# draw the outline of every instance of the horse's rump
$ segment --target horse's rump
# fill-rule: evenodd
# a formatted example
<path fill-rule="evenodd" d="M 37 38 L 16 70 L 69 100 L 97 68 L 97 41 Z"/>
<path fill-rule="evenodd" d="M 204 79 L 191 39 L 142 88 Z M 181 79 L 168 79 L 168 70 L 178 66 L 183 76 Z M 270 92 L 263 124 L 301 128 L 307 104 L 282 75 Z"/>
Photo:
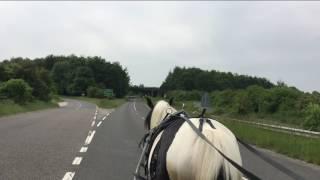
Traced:
<path fill-rule="evenodd" d="M 241 174 L 232 166 L 219 154 L 200 138 L 183 119 L 178 118 L 163 131 L 159 140 L 152 145 L 151 157 L 156 154 L 155 158 L 149 158 L 149 165 L 151 172 L 153 172 L 154 179 L 163 179 L 184 180 L 217 179 L 241 179 Z M 241 159 L 236 139 L 231 131 L 218 122 L 213 120 L 210 120 L 214 127 L 209 126 L 208 122 L 203 124 L 202 132 L 212 143 L 229 157 L 241 165 Z M 199 127 L 199 119 L 197 118 L 190 119 L 195 126 Z"/>

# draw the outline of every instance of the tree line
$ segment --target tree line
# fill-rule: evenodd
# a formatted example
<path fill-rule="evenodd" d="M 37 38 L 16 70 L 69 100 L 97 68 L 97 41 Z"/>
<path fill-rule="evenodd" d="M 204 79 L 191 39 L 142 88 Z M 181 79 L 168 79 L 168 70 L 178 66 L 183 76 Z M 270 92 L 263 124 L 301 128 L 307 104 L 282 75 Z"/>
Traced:
<path fill-rule="evenodd" d="M 252 85 L 257 85 L 266 88 L 270 88 L 275 85 L 265 78 L 261 78 L 244 75 L 240 75 L 229 72 L 221 72 L 214 70 L 209 71 L 198 68 L 175 67 L 173 71 L 168 74 L 165 80 L 161 85 L 160 89 L 164 92 L 171 90 L 184 90 L 189 91 L 193 90 L 208 91 L 208 92 L 217 90 L 232 89 L 244 89 Z"/>
<path fill-rule="evenodd" d="M 0 96 L 3 98 L 11 98 L 16 101 L 20 101 L 23 103 L 34 98 L 45 101 L 50 100 L 53 94 L 68 95 L 73 95 L 78 96 L 84 94 L 89 94 L 93 96 L 102 96 L 102 89 L 113 89 L 116 97 L 123 97 L 128 91 L 130 79 L 126 68 L 122 67 L 118 62 L 111 63 L 100 57 L 85 57 L 72 55 L 68 56 L 55 56 L 51 55 L 46 57 L 33 59 L 17 57 L 2 61 L 0 64 Z"/>

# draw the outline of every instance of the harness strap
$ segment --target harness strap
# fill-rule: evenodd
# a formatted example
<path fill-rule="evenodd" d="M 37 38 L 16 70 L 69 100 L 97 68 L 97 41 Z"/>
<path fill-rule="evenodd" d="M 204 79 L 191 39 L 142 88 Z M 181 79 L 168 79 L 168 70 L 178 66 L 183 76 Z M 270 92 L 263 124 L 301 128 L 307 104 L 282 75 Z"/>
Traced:
<path fill-rule="evenodd" d="M 136 173 L 133 173 L 134 177 L 135 180 L 147 180 L 147 178 L 143 177 Z"/>
<path fill-rule="evenodd" d="M 183 116 L 181 116 L 190 126 L 195 133 L 206 142 L 213 148 L 222 156 L 231 164 L 243 174 L 251 180 L 261 180 L 261 179 L 249 171 L 245 169 L 240 165 L 239 164 L 228 157 L 215 146 L 208 140 L 204 134 L 200 132 L 196 126 L 187 118 Z"/>
<path fill-rule="evenodd" d="M 152 144 L 154 140 L 160 132 L 170 125 L 173 120 L 172 121 L 169 117 L 173 116 L 177 117 L 181 117 L 178 115 L 182 114 L 186 115 L 187 114 L 183 111 L 179 111 L 179 112 L 174 113 L 171 115 L 168 112 L 166 115 L 164 119 L 158 126 L 154 128 L 149 130 L 143 137 L 139 143 L 139 147 L 143 148 L 142 149 L 142 152 L 139 159 L 138 164 L 135 171 L 134 176 L 134 180 L 139 180 L 142 178 L 145 180 L 151 179 L 150 178 L 150 174 L 148 171 L 148 160 L 149 152 L 152 147 Z M 147 178 L 142 177 L 140 174 L 140 169 L 141 165 L 142 167 L 144 166 L 145 167 L 144 169 L 146 177 Z"/>

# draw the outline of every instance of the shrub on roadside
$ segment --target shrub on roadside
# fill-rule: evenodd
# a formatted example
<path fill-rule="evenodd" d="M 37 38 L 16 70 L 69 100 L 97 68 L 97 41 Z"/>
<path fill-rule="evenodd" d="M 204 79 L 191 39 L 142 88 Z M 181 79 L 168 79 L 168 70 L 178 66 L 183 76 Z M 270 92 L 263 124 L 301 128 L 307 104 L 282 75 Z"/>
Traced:
<path fill-rule="evenodd" d="M 21 104 L 25 104 L 26 102 L 31 101 L 33 97 L 32 94 L 32 90 L 33 90 L 29 85 L 28 83 L 21 79 L 11 79 L 4 83 L 3 83 L 0 89 L 1 94 L 2 94 L 8 98 L 12 99 L 15 103 Z"/>
<path fill-rule="evenodd" d="M 304 122 L 303 125 L 306 129 L 317 131 L 319 131 L 320 129 L 320 105 L 318 104 L 312 104 L 312 103 L 308 105 L 306 109 L 306 117 Z"/>
<path fill-rule="evenodd" d="M 180 100 L 189 100 L 200 101 L 201 99 L 201 97 L 203 93 L 200 91 L 195 90 L 191 91 L 175 90 L 171 91 L 170 90 L 167 94 L 168 98 L 171 98 L 172 97 L 179 101 Z"/>
<path fill-rule="evenodd" d="M 103 89 L 96 87 L 94 87 L 90 86 L 87 90 L 87 96 L 89 97 L 100 98 L 104 97 Z"/>

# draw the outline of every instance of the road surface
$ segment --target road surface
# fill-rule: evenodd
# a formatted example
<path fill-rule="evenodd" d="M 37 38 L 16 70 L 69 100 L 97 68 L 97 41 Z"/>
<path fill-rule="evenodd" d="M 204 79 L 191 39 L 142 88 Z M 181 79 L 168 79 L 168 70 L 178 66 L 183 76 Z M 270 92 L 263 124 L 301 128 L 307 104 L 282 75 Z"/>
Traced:
<path fill-rule="evenodd" d="M 144 133 L 143 124 L 143 118 L 147 115 L 148 109 L 142 101 L 129 102 L 112 111 L 97 109 L 95 105 L 81 101 L 71 100 L 67 100 L 68 104 L 66 107 L 28 113 L 0 118 L 0 144 L 1 148 L 0 153 L 0 179 L 34 179 L 49 180 L 53 179 L 62 180 L 72 179 L 83 180 L 100 180 L 104 179 L 117 180 L 132 179 L 132 175 L 140 154 L 137 144 Z M 261 160 L 241 146 L 240 147 L 244 166 L 248 169 L 264 179 L 277 179 L 286 180 L 290 178 Z M 259 150 L 306 179 L 311 180 L 320 180 L 320 168 L 297 160 L 293 160 L 284 156 L 265 150 Z"/>

